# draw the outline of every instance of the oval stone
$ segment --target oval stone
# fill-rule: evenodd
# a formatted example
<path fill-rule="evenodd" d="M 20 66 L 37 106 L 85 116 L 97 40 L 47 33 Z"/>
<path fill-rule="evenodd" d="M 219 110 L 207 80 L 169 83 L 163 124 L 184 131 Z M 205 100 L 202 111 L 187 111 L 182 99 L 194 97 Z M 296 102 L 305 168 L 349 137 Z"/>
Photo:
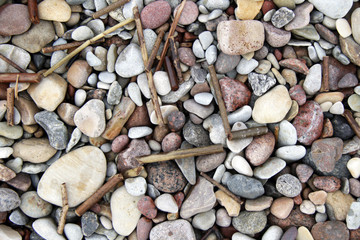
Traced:
<path fill-rule="evenodd" d="M 167 1 L 155 1 L 145 6 L 141 12 L 140 17 L 144 28 L 148 28 L 153 29 L 157 28 L 164 24 L 169 18 L 171 13 L 171 7 Z"/>
<path fill-rule="evenodd" d="M 50 166 L 45 172 L 39 182 L 37 191 L 39 196 L 46 201 L 58 206 L 62 206 L 62 199 L 60 185 L 65 182 L 67 187 L 69 207 L 75 207 L 91 196 L 104 182 L 106 174 L 106 159 L 104 154 L 99 148 L 91 146 L 86 146 L 77 149 L 63 156 Z"/>
<path fill-rule="evenodd" d="M 0 35 L 4 36 L 8 36 L 21 34 L 25 32 L 30 28 L 31 24 L 29 17 L 28 9 L 26 5 L 20 4 L 7 4 L 9 5 L 4 5 L 0 11 Z"/>

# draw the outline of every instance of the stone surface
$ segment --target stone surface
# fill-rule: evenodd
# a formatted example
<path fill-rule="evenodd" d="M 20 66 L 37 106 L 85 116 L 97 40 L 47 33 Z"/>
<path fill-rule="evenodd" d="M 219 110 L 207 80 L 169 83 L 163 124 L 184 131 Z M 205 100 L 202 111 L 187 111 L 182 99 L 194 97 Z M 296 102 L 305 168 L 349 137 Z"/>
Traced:
<path fill-rule="evenodd" d="M 316 188 L 321 189 L 327 192 L 332 192 L 336 191 L 340 188 L 341 180 L 333 176 L 319 176 L 314 178 L 313 183 Z"/>
<path fill-rule="evenodd" d="M 272 25 L 268 23 L 264 22 L 263 25 L 264 25 L 265 33 L 265 37 L 270 46 L 275 47 L 282 47 L 284 46 L 290 41 L 291 37 L 291 33 L 275 27 Z"/>
<path fill-rule="evenodd" d="M 138 176 L 140 177 L 130 178 L 126 179 L 125 182 L 125 186 L 126 190 L 130 195 L 135 196 L 140 196 L 145 194 L 147 187 L 146 180 L 142 177 Z"/>
<path fill-rule="evenodd" d="M 83 235 L 87 237 L 92 235 L 99 226 L 100 225 L 98 219 L 97 215 L 93 212 L 87 211 L 81 217 L 81 223 L 82 231 Z"/>
<path fill-rule="evenodd" d="M 272 24 L 277 28 L 281 28 L 288 24 L 289 23 L 295 18 L 295 14 L 293 11 L 286 7 L 281 7 L 272 15 L 271 20 Z"/>
<path fill-rule="evenodd" d="M 340 44 L 342 52 L 349 58 L 351 62 L 358 66 L 360 66 L 360 58 L 357 53 L 358 53 L 360 49 L 360 45 L 356 43 L 352 37 L 351 36 L 346 38 L 344 38 L 340 36 Z"/>
<path fill-rule="evenodd" d="M 220 22 L 217 28 L 217 32 L 218 40 L 221 51 L 226 54 L 233 55 L 239 55 L 244 54 L 258 50 L 263 46 L 265 38 L 264 29 L 263 25 L 259 21 L 253 20 L 246 20 L 242 21 L 234 20 L 229 21 L 224 21 Z"/>
<path fill-rule="evenodd" d="M 47 216 L 51 213 L 52 209 L 52 205 L 39 197 L 36 191 L 29 191 L 24 193 L 21 197 L 21 202 L 20 206 L 19 206 L 23 213 L 32 218 L 39 218 Z"/>
<path fill-rule="evenodd" d="M 38 5 L 39 17 L 40 19 L 45 20 L 51 21 L 66 22 L 70 19 L 71 15 L 71 9 L 69 5 L 63 0 L 45 0 Z"/>
<path fill-rule="evenodd" d="M 235 228 L 237 230 L 241 233 L 248 234 L 255 234 L 261 232 L 265 227 L 267 223 L 267 220 L 266 215 L 264 211 L 254 212 L 243 211 L 237 217 L 233 218 L 232 223 L 232 224 Z"/>
<path fill-rule="evenodd" d="M 153 2 L 145 6 L 140 15 L 141 20 L 144 27 L 145 28 L 155 29 L 162 25 L 169 19 L 171 12 L 171 8 L 168 2 L 164 1 L 163 2 L 159 1 L 161 2 Z"/>
<path fill-rule="evenodd" d="M 149 219 L 152 219 L 156 217 L 157 213 L 157 209 L 153 200 L 148 196 L 141 197 L 137 204 L 137 207 L 138 209 L 141 213 L 142 214 Z"/>
<path fill-rule="evenodd" d="M 45 162 L 51 158 L 56 152 L 56 151 L 57 150 L 50 146 L 49 142 L 47 139 L 43 138 L 32 138 L 28 139 L 24 139 L 20 141 L 15 143 L 13 146 L 14 151 L 13 154 L 14 158 L 19 157 L 24 161 L 28 161 L 34 163 L 41 163 Z"/>
<path fill-rule="evenodd" d="M 285 197 L 281 197 L 274 200 L 271 206 L 270 210 L 271 214 L 280 219 L 285 219 L 288 217 L 292 210 L 294 205 L 294 203 L 293 199 Z"/>
<path fill-rule="evenodd" d="M 250 92 L 248 88 L 242 83 L 238 81 L 236 81 L 230 78 L 224 78 L 219 81 L 219 82 L 223 97 L 227 111 L 230 112 L 234 111 L 238 108 L 242 107 L 245 105 L 247 105 L 250 100 L 251 93 Z"/>
<path fill-rule="evenodd" d="M 185 140 L 191 144 L 197 147 L 206 146 L 210 145 L 211 142 L 207 131 L 200 125 L 196 124 L 194 124 L 190 121 L 189 121 L 184 125 L 183 130 L 183 135 Z"/>
<path fill-rule="evenodd" d="M 259 179 L 269 179 L 273 176 L 280 172 L 286 166 L 286 162 L 283 159 L 279 158 L 273 157 L 269 159 L 266 162 L 260 166 L 256 167 L 254 170 L 254 176 Z"/>
<path fill-rule="evenodd" d="M 349 239 L 349 231 L 346 227 L 346 226 L 343 222 L 335 221 L 328 221 L 326 222 L 321 223 L 316 223 L 311 230 L 312 235 L 315 240 L 326 239 L 330 240 L 341 239 Z"/>
<path fill-rule="evenodd" d="M 308 215 L 301 213 L 299 207 L 296 207 L 290 214 L 287 218 L 283 219 L 276 218 L 274 215 L 270 214 L 268 218 L 269 224 L 276 225 L 277 225 L 282 228 L 287 228 L 291 226 L 298 226 L 296 227 L 304 226 L 308 228 L 309 230 L 315 224 L 315 220 L 313 216 L 312 215 Z"/>
<path fill-rule="evenodd" d="M 291 99 L 287 90 L 284 86 L 278 85 L 255 101 L 255 104 L 253 109 L 252 116 L 255 121 L 259 123 L 271 123 L 278 122 L 284 119 L 284 118 L 290 109 L 291 105 Z"/>
<path fill-rule="evenodd" d="M 327 1 L 326 5 L 323 1 L 320 0 L 309 0 L 309 2 L 313 4 L 315 8 L 322 12 L 323 13 L 327 16 L 334 19 L 340 18 L 345 16 L 352 6 L 353 2 L 350 0 L 339 2 L 335 0 L 329 0 L 331 1 Z"/>
<path fill-rule="evenodd" d="M 238 174 L 235 174 L 230 177 L 227 182 L 227 185 L 230 191 L 237 195 L 241 197 L 252 199 L 259 197 L 265 193 L 264 189 L 262 185 L 259 181 L 254 178 L 252 178 Z"/>
<path fill-rule="evenodd" d="M 67 182 L 68 199 L 70 208 L 76 206 L 85 200 L 90 196 L 103 184 L 106 173 L 106 160 L 102 151 L 96 147 L 90 146 L 84 146 L 86 147 L 79 148 L 63 156 L 50 166 L 43 175 L 39 182 L 37 191 L 39 196 L 43 199 L 55 205 L 62 206 L 60 186 L 63 182 Z M 91 182 L 87 180 L 91 178 Z"/>
<path fill-rule="evenodd" d="M 347 228 L 353 230 L 355 230 L 359 228 L 360 226 L 360 218 L 359 211 L 360 203 L 358 202 L 353 202 L 350 207 L 349 211 L 347 214 L 346 220 Z"/>
<path fill-rule="evenodd" d="M 306 77 L 303 85 L 304 91 L 309 95 L 313 95 L 319 91 L 321 87 L 321 84 L 322 68 L 320 64 L 315 64 L 309 69 L 309 73 Z"/>
<path fill-rule="evenodd" d="M 186 25 L 188 25 L 194 22 L 197 18 L 199 14 L 198 6 L 193 2 L 187 2 L 184 7 L 180 18 L 179 20 L 179 24 Z M 175 8 L 173 14 L 175 18 L 175 16 L 179 7 L 179 6 Z"/>
<path fill-rule="evenodd" d="M 235 13 L 238 19 L 243 20 L 253 20 L 259 12 L 261 8 L 263 5 L 264 1 L 241 0 L 237 0 L 239 1 L 236 1 L 238 6 L 240 6 L 236 9 Z"/>
<path fill-rule="evenodd" d="M 136 44 L 130 44 L 121 52 L 116 61 L 115 68 L 116 73 L 122 77 L 127 78 L 139 75 L 141 73 L 144 71 L 145 67 L 142 59 L 140 47 Z"/>
<path fill-rule="evenodd" d="M 245 153 L 246 159 L 254 166 L 258 166 L 262 164 L 269 158 L 273 151 L 275 146 L 275 138 L 272 132 L 271 131 L 265 134 L 254 138 L 250 145 L 246 148 Z"/>
<path fill-rule="evenodd" d="M 32 223 L 32 226 L 35 231 L 38 235 L 44 239 L 49 240 L 51 239 L 56 240 L 65 240 L 65 238 L 61 235 L 57 233 L 57 227 L 51 218 L 39 218 Z"/>
<path fill-rule="evenodd" d="M 67 75 L 67 79 L 70 84 L 76 88 L 79 88 L 83 86 L 86 82 L 92 70 L 92 69 L 89 65 L 85 60 L 78 60 L 74 62 L 69 69 Z"/>
<path fill-rule="evenodd" d="M 261 96 L 265 93 L 273 86 L 276 84 L 276 80 L 273 78 L 263 74 L 258 74 L 253 72 L 248 74 L 248 82 L 250 83 L 252 90 L 253 88 L 253 93 L 257 96 Z M 259 67 L 255 69 L 257 71 L 258 68 L 262 66 L 260 64 Z"/>
<path fill-rule="evenodd" d="M 171 221 L 166 221 L 157 225 L 151 229 L 150 234 L 150 239 L 153 240 L 166 240 L 177 239 L 192 240 L 196 239 L 194 231 L 191 225 L 188 221 L 181 219 L 177 220 Z"/>
<path fill-rule="evenodd" d="M 276 181 L 276 189 L 282 194 L 287 197 L 294 197 L 300 194 L 302 187 L 300 182 L 299 179 L 294 176 L 290 174 L 283 174 L 285 175 L 281 175 Z"/>
<path fill-rule="evenodd" d="M 25 32 L 30 28 L 31 24 L 29 17 L 29 14 L 26 5 L 20 4 L 10 4 L 6 6 L 3 6 L 1 11 L 0 18 L 0 23 L 1 27 L 0 30 L 0 34 L 3 36 L 9 36 L 21 34 Z"/>
<path fill-rule="evenodd" d="M 148 145 L 145 140 L 141 139 L 135 139 L 130 142 L 130 143 L 127 147 L 127 148 L 120 152 L 116 157 L 118 170 L 122 173 L 126 172 L 126 171 L 139 166 L 139 162 L 136 159 L 136 157 L 145 156 L 143 155 L 148 155 L 152 152 L 151 151 Z"/>
<path fill-rule="evenodd" d="M 21 201 L 17 193 L 14 191 L 10 189 L 6 188 L 0 188 L 0 211 L 3 212 L 12 210 L 20 206 L 21 202 Z"/>
<path fill-rule="evenodd" d="M 225 207 L 227 213 L 229 217 L 235 217 L 239 215 L 241 205 L 224 192 L 220 190 L 218 190 L 215 194 L 217 200 L 221 206 Z"/>
<path fill-rule="evenodd" d="M 330 219 L 334 220 L 343 221 L 345 220 L 351 206 L 351 205 L 355 200 L 351 195 L 342 193 L 341 191 L 334 191 L 336 192 L 331 192 L 327 194 L 326 202 L 326 206 L 328 209 L 327 211 Z"/>

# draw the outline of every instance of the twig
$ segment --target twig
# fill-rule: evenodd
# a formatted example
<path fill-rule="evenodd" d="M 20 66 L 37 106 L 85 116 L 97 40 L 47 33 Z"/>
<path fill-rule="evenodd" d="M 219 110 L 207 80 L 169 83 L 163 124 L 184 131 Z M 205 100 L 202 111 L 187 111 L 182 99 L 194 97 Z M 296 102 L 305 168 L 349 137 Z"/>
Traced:
<path fill-rule="evenodd" d="M 14 125 L 14 88 L 7 88 L 7 103 L 6 107 L 7 121 L 7 125 L 12 126 Z"/>
<path fill-rule="evenodd" d="M 277 125 L 274 127 L 274 131 L 275 141 L 278 142 L 279 135 L 279 131 L 280 129 L 279 125 Z M 267 131 L 265 132 L 264 133 L 264 134 L 268 132 Z"/>
<path fill-rule="evenodd" d="M 160 126 L 164 126 L 164 121 L 162 115 L 159 102 L 158 101 L 158 97 L 157 93 L 153 79 L 153 76 L 151 71 L 146 71 L 146 73 L 151 94 L 151 98 L 154 105 L 155 112 Z M 133 10 L 136 26 L 138 37 L 138 39 L 140 44 L 142 57 L 143 59 L 144 65 L 146 65 L 148 61 L 148 57 L 144 38 L 142 26 L 139 14 L 139 11 L 137 6 L 136 5 L 133 9 Z"/>
<path fill-rule="evenodd" d="M 218 145 L 214 145 L 203 147 L 194 148 L 188 149 L 181 149 L 173 151 L 166 153 L 154 154 L 146 156 L 138 157 L 136 157 L 136 158 L 140 164 L 159 162 L 177 159 L 180 159 L 189 157 L 205 155 L 224 152 L 224 150 L 221 144 L 216 144 Z"/>
<path fill-rule="evenodd" d="M 180 65 L 180 63 L 177 46 L 173 36 L 172 35 L 169 39 L 171 53 L 174 65 L 175 70 L 178 77 L 179 81 L 180 84 L 184 82 Z"/>
<path fill-rule="evenodd" d="M 62 209 L 61 213 L 58 227 L 57 232 L 59 234 L 63 234 L 63 232 L 66 220 L 66 216 L 69 209 L 68 200 L 67 192 L 66 183 L 62 183 L 61 186 L 62 204 Z"/>
<path fill-rule="evenodd" d="M 58 68 L 73 57 L 78 53 L 91 44 L 104 37 L 108 34 L 118 29 L 119 28 L 125 26 L 135 20 L 131 18 L 130 18 L 123 21 L 108 29 L 89 40 L 88 40 L 73 51 L 65 57 L 52 67 L 42 74 L 45 76 L 45 77 L 49 75 Z"/>
<path fill-rule="evenodd" d="M 0 83 L 14 83 L 17 81 L 20 83 L 38 83 L 41 77 L 40 74 L 36 73 L 0 73 Z"/>
<path fill-rule="evenodd" d="M 216 73 L 215 69 L 213 65 L 210 65 L 209 68 L 210 73 L 211 77 L 211 81 L 215 91 L 215 97 L 216 97 L 220 112 L 226 136 L 230 140 L 233 138 L 230 127 L 227 115 L 225 104 L 223 99 L 218 79 L 216 75 Z"/>
<path fill-rule="evenodd" d="M 14 91 L 16 101 L 18 98 L 18 88 L 19 80 L 19 76 L 18 74 L 16 79 Z"/>
<path fill-rule="evenodd" d="M 174 91 L 178 90 L 179 87 L 178 82 L 177 76 L 176 76 L 174 67 L 169 57 L 167 55 L 165 58 L 165 69 L 168 74 L 169 78 L 169 81 L 171 86 L 171 90 Z"/>
<path fill-rule="evenodd" d="M 0 59 L 4 60 L 7 63 L 18 70 L 19 72 L 26 73 L 26 71 L 22 68 L 16 64 L 16 63 L 4 56 L 5 55 L 0 54 Z"/>
<path fill-rule="evenodd" d="M 81 45 L 87 41 L 75 41 L 73 42 L 64 44 L 53 46 L 46 47 L 42 48 L 42 52 L 45 53 L 50 53 L 61 50 L 66 50 L 72 48 L 77 47 Z M 98 40 L 93 42 L 92 44 L 101 43 L 106 41 L 104 40 L 106 39 L 102 38 Z"/>
<path fill-rule="evenodd" d="M 203 172 L 201 172 L 200 175 L 202 176 L 211 183 L 217 187 L 229 196 L 234 200 L 240 204 L 241 204 L 244 202 L 240 199 L 235 195 L 231 192 L 225 187 L 213 179 L 208 176 L 208 175 Z"/>
<path fill-rule="evenodd" d="M 153 65 L 155 59 L 157 55 L 157 53 L 160 47 L 162 41 L 165 34 L 165 32 L 164 31 L 160 31 L 158 35 L 154 45 L 151 53 L 146 66 L 145 71 L 151 71 L 151 69 Z"/>
<path fill-rule="evenodd" d="M 323 58 L 322 67 L 322 71 L 323 73 L 322 78 L 322 82 L 320 92 L 328 92 L 329 90 L 329 58 L 330 57 L 326 56 Z"/>
<path fill-rule="evenodd" d="M 257 127 L 246 129 L 235 131 L 232 132 L 232 135 L 234 139 L 241 139 L 250 137 L 259 136 L 267 133 L 268 132 L 268 128 L 264 126 L 262 127 Z"/>
<path fill-rule="evenodd" d="M 156 68 L 155 72 L 160 70 L 161 66 L 162 66 L 169 46 L 169 39 L 174 33 L 182 12 L 186 3 L 186 0 L 184 0 L 180 5 L 177 12 L 173 22 L 171 25 L 168 35 L 168 36 L 165 42 L 163 50 L 161 54 L 160 60 Z"/>
<path fill-rule="evenodd" d="M 124 180 L 122 174 L 117 174 L 112 177 L 102 186 L 92 195 L 84 202 L 78 207 L 76 208 L 75 212 L 77 216 L 81 216 L 88 210 L 96 203 L 108 192 L 112 189 L 119 183 Z"/>
<path fill-rule="evenodd" d="M 38 14 L 38 11 L 37 0 L 28 0 L 28 7 L 29 17 L 30 21 L 34 24 L 39 24 L 40 22 Z"/>
<path fill-rule="evenodd" d="M 107 13 L 116 9 L 129 2 L 131 0 L 120 0 L 116 2 L 115 2 L 104 8 L 96 12 L 91 16 L 95 19 L 96 19 Z"/>
<path fill-rule="evenodd" d="M 360 138 L 360 128 L 356 121 L 355 120 L 350 110 L 346 109 L 345 110 L 343 114 L 343 115 L 346 119 L 348 122 L 350 126 L 353 130 L 355 132 L 356 136 Z"/>

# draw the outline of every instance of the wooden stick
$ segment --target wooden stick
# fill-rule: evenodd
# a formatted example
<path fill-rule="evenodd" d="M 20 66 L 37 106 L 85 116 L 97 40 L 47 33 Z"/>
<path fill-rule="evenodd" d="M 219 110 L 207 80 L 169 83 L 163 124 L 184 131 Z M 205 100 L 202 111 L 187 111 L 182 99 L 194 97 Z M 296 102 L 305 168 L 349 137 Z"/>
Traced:
<path fill-rule="evenodd" d="M 171 25 L 167 39 L 166 39 L 163 51 L 162 51 L 160 60 L 156 68 L 155 72 L 160 70 L 165 58 L 169 45 L 169 39 L 174 33 L 182 12 L 186 3 L 186 0 L 184 0 L 180 5 L 177 12 L 173 22 Z"/>
<path fill-rule="evenodd" d="M 63 234 L 64 227 L 66 222 L 66 216 L 69 209 L 68 200 L 67 192 L 66 183 L 62 183 L 61 185 L 62 203 L 62 209 L 61 213 L 58 227 L 57 232 L 59 234 Z"/>
<path fill-rule="evenodd" d="M 343 114 L 343 115 L 346 119 L 348 122 L 350 126 L 353 130 L 355 132 L 356 136 L 360 138 L 360 128 L 353 116 L 351 111 L 347 109 L 346 108 Z"/>
<path fill-rule="evenodd" d="M 54 71 L 61 66 L 66 62 L 73 57 L 78 53 L 91 44 L 95 43 L 98 40 L 104 37 L 108 34 L 118 29 L 119 28 L 125 26 L 135 20 L 131 18 L 130 18 L 123 21 L 108 29 L 89 40 L 86 41 L 76 49 L 69 54 L 52 67 L 42 74 L 45 77 L 49 75 Z"/>
<path fill-rule="evenodd" d="M 7 88 L 7 103 L 6 107 L 7 121 L 7 125 L 12 126 L 14 126 L 14 88 Z"/>
<path fill-rule="evenodd" d="M 139 157 L 135 157 L 141 164 L 159 162 L 177 159 L 180 159 L 189 157 L 205 155 L 223 152 L 224 150 L 221 144 L 217 144 L 219 145 L 214 145 L 203 147 L 194 148 L 188 149 L 181 149 L 173 151 L 166 153 L 154 154 L 146 156 Z"/>
<path fill-rule="evenodd" d="M 157 93 L 153 79 L 153 76 L 151 71 L 146 71 L 146 73 L 151 94 L 151 98 L 153 103 L 156 115 L 160 126 L 165 126 L 161 111 L 159 102 L 158 101 L 158 97 Z M 146 65 L 148 61 L 148 57 L 144 38 L 142 26 L 140 18 L 139 11 L 137 6 L 136 5 L 133 9 L 133 10 L 136 26 L 138 37 L 138 39 L 140 44 L 142 57 L 143 59 L 144 65 Z"/>
<path fill-rule="evenodd" d="M 151 71 L 151 69 L 153 65 L 155 59 L 157 55 L 157 53 L 160 47 L 162 41 L 165 34 L 165 31 L 160 31 L 158 35 L 154 45 L 146 66 L 145 71 Z"/>
<path fill-rule="evenodd" d="M 39 24 L 40 22 L 38 14 L 38 11 L 37 0 L 28 0 L 28 7 L 29 17 L 30 21 L 34 24 Z"/>
<path fill-rule="evenodd" d="M 7 63 L 18 70 L 19 72 L 26 73 L 26 70 L 25 70 L 19 66 L 14 62 L 6 57 L 4 55 L 0 54 L 0 59 L 4 60 Z"/>
<path fill-rule="evenodd" d="M 322 66 L 322 70 L 323 74 L 322 77 L 322 82 L 320 92 L 328 92 L 329 90 L 329 56 L 325 56 L 323 59 Z"/>
<path fill-rule="evenodd" d="M 209 69 L 211 77 L 211 81 L 215 91 L 215 97 L 216 97 L 220 112 L 226 136 L 230 140 L 233 138 L 227 115 L 225 104 L 223 99 L 219 83 L 214 66 L 210 64 Z"/>
<path fill-rule="evenodd" d="M 131 0 L 120 0 L 116 2 L 115 2 L 104 8 L 96 12 L 91 16 L 95 19 L 96 19 L 100 17 L 105 14 L 117 9 L 118 8 L 125 4 L 129 2 Z"/>
<path fill-rule="evenodd" d="M 124 180 L 122 174 L 117 174 L 112 177 L 102 186 L 92 195 L 84 202 L 78 207 L 77 207 L 75 211 L 76 215 L 80 217 L 96 203 L 108 192 L 112 189 L 119 183 Z"/>
<path fill-rule="evenodd" d="M 168 74 L 169 78 L 170 86 L 171 84 L 171 90 L 174 91 L 178 90 L 179 87 L 178 82 L 177 75 L 175 74 L 175 70 L 173 65 L 169 57 L 167 55 L 165 58 L 165 69 Z"/>
<path fill-rule="evenodd" d="M 77 47 L 81 45 L 87 41 L 75 41 L 73 42 L 64 44 L 53 46 L 46 47 L 42 48 L 42 52 L 45 53 L 50 53 L 61 50 L 66 50 L 72 48 Z M 102 38 L 98 40 L 94 42 L 93 43 L 93 44 L 105 42 L 105 40 L 106 39 Z"/>
<path fill-rule="evenodd" d="M 171 53 L 174 65 L 175 70 L 178 77 L 179 81 L 180 84 L 184 82 L 180 65 L 180 63 L 177 46 L 173 36 L 172 35 L 169 39 Z"/>
<path fill-rule="evenodd" d="M 231 192 L 225 187 L 213 179 L 211 178 L 206 174 L 204 172 L 200 172 L 200 175 L 210 182 L 211 183 L 217 187 L 229 196 L 234 200 L 240 204 L 244 203 L 243 202 L 242 200 L 241 202 L 241 198 L 240 200 L 236 195 Z"/>
<path fill-rule="evenodd" d="M 19 83 L 38 83 L 41 77 L 40 74 L 36 73 L 0 73 L 0 83 L 14 83 L 17 81 L 17 77 Z"/>
<path fill-rule="evenodd" d="M 267 133 L 268 132 L 268 128 L 264 126 L 262 127 L 257 127 L 246 129 L 235 131 L 232 132 L 233 139 L 241 139 L 250 137 L 259 136 Z"/>
<path fill-rule="evenodd" d="M 17 76 L 14 89 L 15 98 L 17 101 L 18 97 L 18 89 L 19 79 L 19 75 L 17 75 Z"/>

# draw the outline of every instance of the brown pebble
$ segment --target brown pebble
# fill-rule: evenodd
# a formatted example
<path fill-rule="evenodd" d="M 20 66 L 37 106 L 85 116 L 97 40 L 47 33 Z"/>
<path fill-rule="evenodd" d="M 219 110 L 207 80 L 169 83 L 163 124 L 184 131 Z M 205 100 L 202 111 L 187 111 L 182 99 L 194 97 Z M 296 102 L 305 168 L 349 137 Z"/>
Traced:
<path fill-rule="evenodd" d="M 268 215 L 268 224 L 273 225 L 277 225 L 282 228 L 284 229 L 290 227 L 290 226 L 294 226 L 298 227 L 303 226 L 307 227 L 309 229 L 316 223 L 314 217 L 314 215 L 310 215 L 304 214 L 301 212 L 299 207 L 296 207 L 290 214 L 286 219 L 281 219 L 277 218 L 273 215 L 272 214 Z"/>
<path fill-rule="evenodd" d="M 324 121 L 324 124 L 322 133 L 320 137 L 321 138 L 325 138 L 332 137 L 334 132 L 332 124 L 330 120 L 331 119 L 326 118 Z"/>
<path fill-rule="evenodd" d="M 294 205 L 294 203 L 293 199 L 285 197 L 281 197 L 274 200 L 270 208 L 270 212 L 276 217 L 280 219 L 285 219 L 288 217 L 292 210 Z"/>
<path fill-rule="evenodd" d="M 120 135 L 114 139 L 112 143 L 111 148 L 114 153 L 118 153 L 122 151 L 126 146 L 129 142 L 129 139 L 127 135 Z"/>
<path fill-rule="evenodd" d="M 315 177 L 313 183 L 316 188 L 323 190 L 327 192 L 333 192 L 341 188 L 341 180 L 333 176 L 317 176 L 319 177 Z"/>
<path fill-rule="evenodd" d="M 182 141 L 181 136 L 178 134 L 173 132 L 168 134 L 164 137 L 164 138 L 161 145 L 162 145 L 162 148 L 163 152 L 168 152 L 173 151 L 179 149 Z"/>
<path fill-rule="evenodd" d="M 162 142 L 163 138 L 169 133 L 169 129 L 166 125 L 162 126 L 158 125 L 159 126 L 156 126 L 153 133 L 153 137 L 155 141 Z"/>
<path fill-rule="evenodd" d="M 151 126 L 151 124 L 149 116 L 146 105 L 142 105 L 142 106 L 139 107 L 139 106 L 136 107 L 133 113 L 128 120 L 125 125 L 125 128 L 130 129 L 131 127 L 144 126 Z"/>
<path fill-rule="evenodd" d="M 261 136 L 255 137 L 248 147 L 246 148 L 245 153 L 246 159 L 254 166 L 258 166 L 262 164 L 269 158 L 273 151 L 275 146 L 275 138 L 272 132 L 271 131 Z"/>
<path fill-rule="evenodd" d="M 329 221 L 325 222 L 321 222 L 317 223 L 312 227 L 311 231 L 312 237 L 313 235 L 314 240 L 345 240 L 349 239 L 349 231 L 346 226 L 345 223 L 338 221 Z"/>
<path fill-rule="evenodd" d="M 17 174 L 15 178 L 14 178 L 9 181 L 7 181 L 7 185 L 8 184 L 13 187 L 20 190 L 25 192 L 26 191 L 30 188 L 31 184 L 31 180 L 29 175 L 25 173 L 20 173 L 18 174 Z"/>

